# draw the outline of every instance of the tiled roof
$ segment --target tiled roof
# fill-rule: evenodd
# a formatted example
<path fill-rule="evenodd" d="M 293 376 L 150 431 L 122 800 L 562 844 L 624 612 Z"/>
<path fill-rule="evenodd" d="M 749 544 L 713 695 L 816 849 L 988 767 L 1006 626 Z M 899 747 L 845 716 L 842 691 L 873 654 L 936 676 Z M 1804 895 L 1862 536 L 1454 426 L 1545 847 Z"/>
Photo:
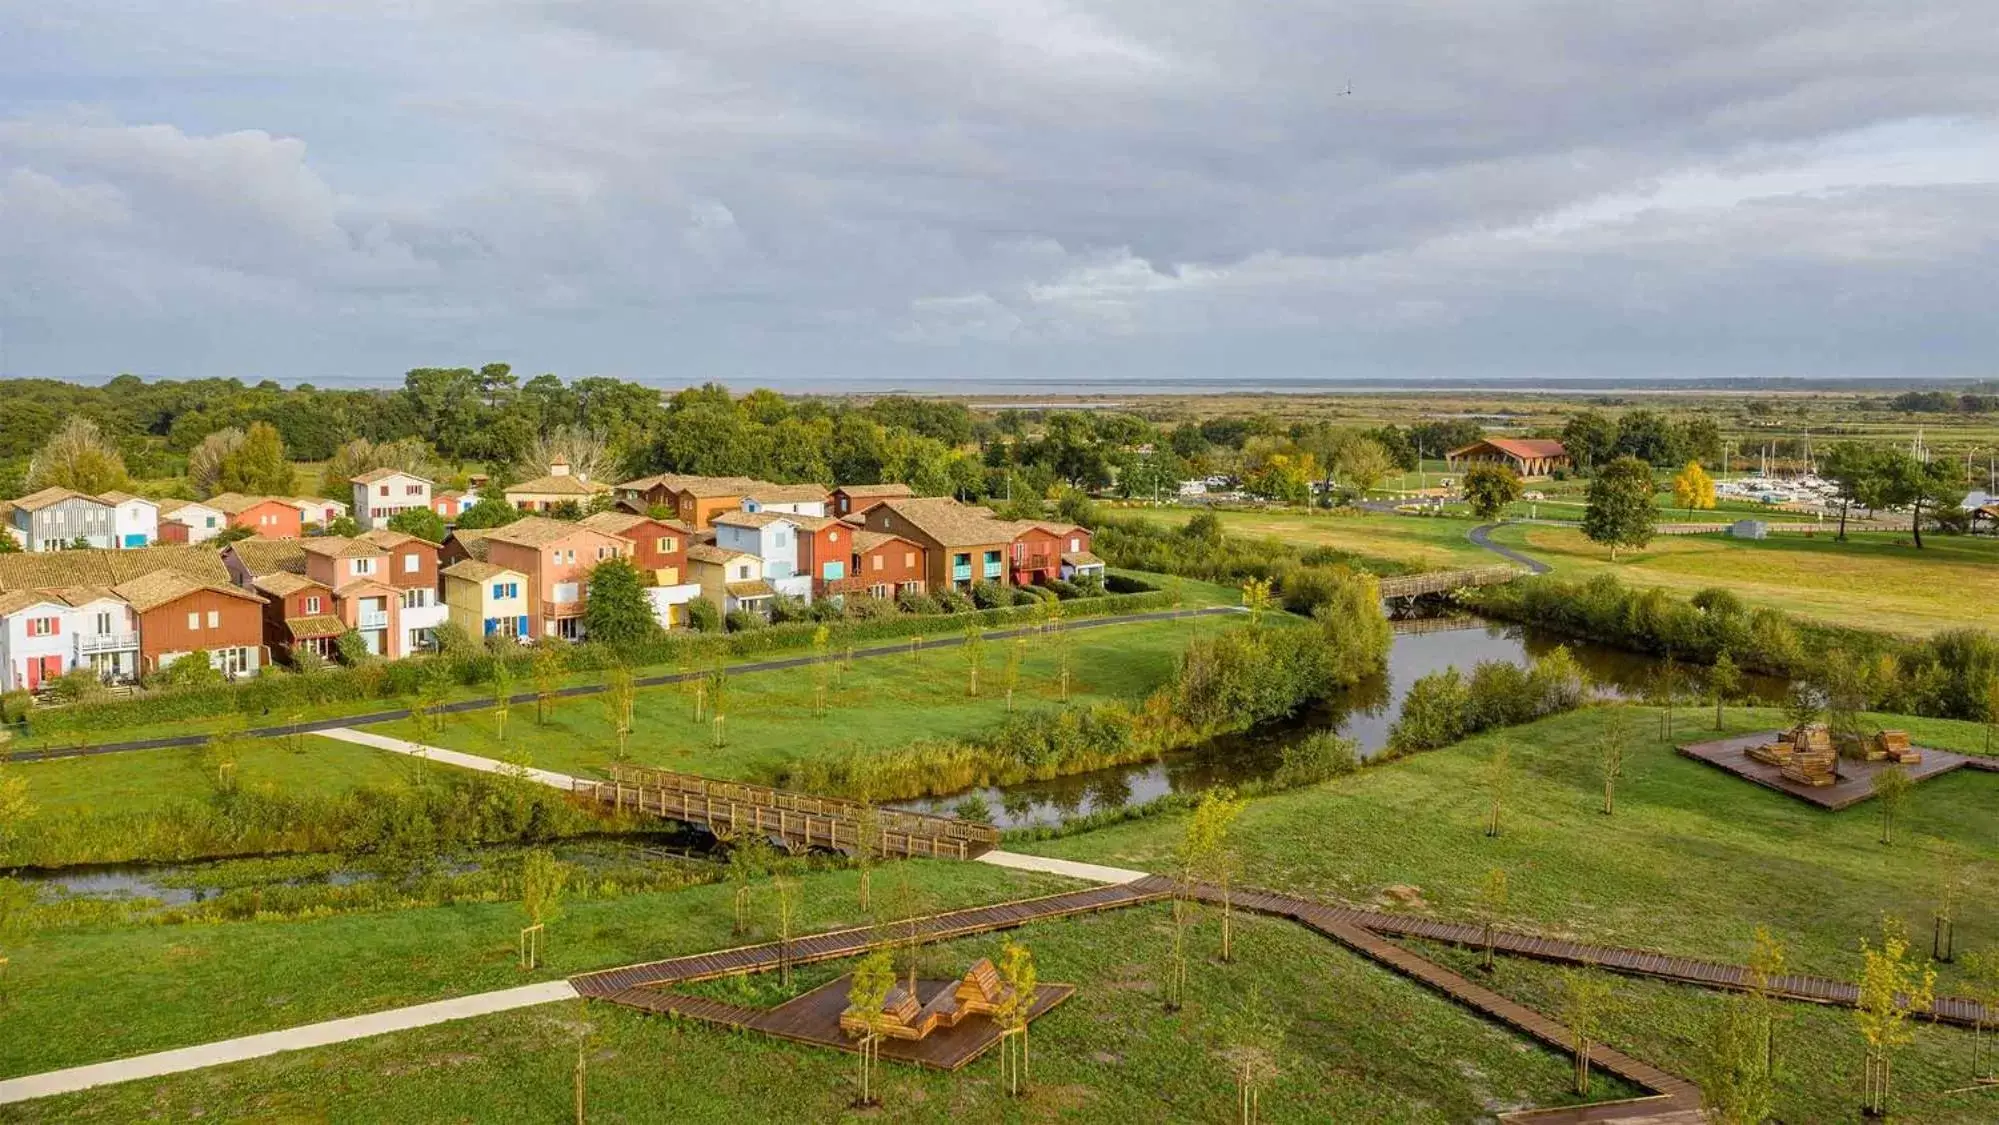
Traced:
<path fill-rule="evenodd" d="M 285 624 L 293 640 L 300 640 L 340 636 L 347 630 L 347 626 L 340 618 L 330 615 L 316 615 L 305 617 L 287 619 Z"/>
<path fill-rule="evenodd" d="M 825 529 L 826 527 L 838 525 L 841 521 L 833 517 L 817 516 L 798 514 L 787 514 L 783 517 L 792 522 L 802 529 L 814 532 Z"/>
<path fill-rule="evenodd" d="M 372 484 L 397 477 L 405 477 L 428 484 L 432 483 L 427 479 L 415 474 L 396 469 L 383 467 L 375 469 L 349 479 L 351 483 Z"/>
<path fill-rule="evenodd" d="M 197 509 L 218 514 L 224 514 L 219 510 L 201 501 L 187 500 L 171 500 L 163 503 L 160 509 L 160 515 L 162 519 L 172 518 L 189 509 Z"/>
<path fill-rule="evenodd" d="M 689 546 L 686 553 L 690 562 L 700 562 L 721 565 L 725 565 L 734 558 L 758 558 L 759 556 L 743 552 L 724 549 L 712 544 L 703 543 Z"/>
<path fill-rule="evenodd" d="M 676 520 L 659 519 L 625 510 L 615 510 L 592 514 L 579 521 L 580 525 L 610 534 L 625 537 L 631 529 L 642 523 L 654 524 L 683 535 L 693 534 L 693 528 Z"/>
<path fill-rule="evenodd" d="M 724 588 L 730 596 L 742 599 L 773 596 L 776 590 L 765 580 L 752 580 L 727 583 Z"/>
<path fill-rule="evenodd" d="M 42 489 L 16 499 L 13 504 L 16 508 L 33 512 L 67 500 L 78 499 L 105 506 L 111 506 L 99 498 L 66 488 L 51 487 Z"/>
<path fill-rule="evenodd" d="M 356 537 L 385 549 L 392 549 L 413 542 L 433 547 L 437 546 L 417 536 L 386 528 L 366 530 Z"/>
<path fill-rule="evenodd" d="M 475 582 L 482 582 L 504 574 L 519 574 L 504 567 L 474 558 L 467 558 L 441 570 L 441 574 Z"/>
<path fill-rule="evenodd" d="M 913 491 L 909 485 L 901 483 L 841 485 L 836 490 L 852 498 L 884 498 L 913 497 Z"/>
<path fill-rule="evenodd" d="M 1097 566 L 1104 566 L 1103 560 L 1091 552 L 1083 552 L 1065 553 L 1061 555 L 1062 561 L 1076 567 Z"/>
<path fill-rule="evenodd" d="M 584 497 L 610 491 L 609 486 L 584 480 L 569 474 L 548 475 L 512 485 L 503 490 L 506 495 L 562 495 Z"/>
<path fill-rule="evenodd" d="M 230 576 L 219 552 L 200 546 L 169 545 L 121 550 L 83 549 L 0 554 L 0 589 L 49 589 L 90 586 L 112 587 L 153 571 L 169 571 L 184 574 L 206 583 L 227 583 Z"/>
<path fill-rule="evenodd" d="M 387 553 L 381 546 L 363 539 L 334 536 L 321 536 L 298 541 L 301 550 L 319 556 L 333 558 L 370 558 L 381 557 Z"/>
<path fill-rule="evenodd" d="M 234 556 L 247 572 L 253 577 L 283 572 L 303 574 L 306 566 L 303 541 L 287 539 L 273 540 L 252 537 L 236 541 L 228 545 L 225 551 Z"/>
<path fill-rule="evenodd" d="M 292 497 L 284 498 L 286 502 L 301 509 L 310 508 L 320 508 L 333 507 L 345 511 L 348 507 L 347 503 L 326 498 L 312 497 Z"/>
<path fill-rule="evenodd" d="M 580 527 L 579 523 L 536 516 L 528 516 L 509 524 L 488 530 L 487 538 L 492 541 L 537 548 L 559 541 L 575 533 Z"/>
<path fill-rule="evenodd" d="M 253 580 L 253 585 L 257 588 L 284 597 L 312 588 L 326 589 L 325 584 L 292 572 L 280 570 L 274 573 L 256 576 Z"/>
<path fill-rule="evenodd" d="M 764 503 L 823 502 L 829 497 L 828 490 L 823 486 L 813 483 L 783 485 L 766 483 L 758 483 L 751 491 L 744 493 L 746 497 Z"/>
<path fill-rule="evenodd" d="M 113 490 L 99 494 L 97 498 L 107 504 L 116 505 L 134 501 L 152 505 L 157 508 L 159 503 L 149 498 L 126 492 Z"/>
<path fill-rule="evenodd" d="M 261 598 L 226 583 L 203 583 L 173 571 L 159 570 L 133 579 L 114 588 L 114 592 L 129 603 L 140 613 L 145 613 L 204 590 L 243 600 L 261 603 Z"/>
<path fill-rule="evenodd" d="M 46 590 L 41 592 L 54 596 L 71 607 L 79 607 L 103 600 L 123 600 L 108 586 L 81 586 Z"/>
<path fill-rule="evenodd" d="M 796 526 L 798 518 L 789 513 L 775 512 L 758 512 L 730 511 L 715 515 L 711 521 L 714 525 L 753 528 L 762 528 L 778 522 L 790 523 Z"/>
<path fill-rule="evenodd" d="M 489 547 L 488 541 L 490 529 L 482 528 L 476 529 L 462 528 L 453 530 L 447 537 L 447 542 L 454 542 L 472 558 L 484 560 L 487 556 Z"/>
<path fill-rule="evenodd" d="M 1535 459 L 1567 456 L 1566 449 L 1560 441 L 1548 439 L 1524 439 L 1500 437 L 1485 437 L 1470 445 L 1449 451 L 1447 457 L 1453 457 L 1483 445 L 1488 445 L 1501 451 L 1525 459 Z"/>
<path fill-rule="evenodd" d="M 227 492 L 212 496 L 205 502 L 208 506 L 230 515 L 235 515 L 261 504 L 269 502 L 285 502 L 276 498 Z"/>
<path fill-rule="evenodd" d="M 65 604 L 49 592 L 23 589 L 0 593 L 0 616 L 8 616 L 38 605 L 60 605 Z"/>
<path fill-rule="evenodd" d="M 785 487 L 745 477 L 713 477 L 679 474 L 658 474 L 620 483 L 618 489 L 643 493 L 661 485 L 673 491 L 687 491 L 700 498 L 752 495 L 758 489 L 777 489 Z"/>
<path fill-rule="evenodd" d="M 897 535 L 857 529 L 853 537 L 854 552 L 867 553 L 893 542 L 899 542 L 921 549 L 921 545 Z"/>
<path fill-rule="evenodd" d="M 1012 525 L 992 518 L 988 509 L 969 507 L 947 498 L 889 500 L 884 504 L 895 515 L 908 521 L 912 526 L 947 547 L 985 545 L 1012 541 L 1017 533 Z"/>

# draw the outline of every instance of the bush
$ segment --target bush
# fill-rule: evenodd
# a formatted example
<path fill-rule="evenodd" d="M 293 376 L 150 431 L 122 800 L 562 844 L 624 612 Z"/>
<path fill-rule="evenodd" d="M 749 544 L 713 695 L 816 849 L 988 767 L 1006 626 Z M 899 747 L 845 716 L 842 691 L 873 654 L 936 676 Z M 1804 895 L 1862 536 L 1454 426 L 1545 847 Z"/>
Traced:
<path fill-rule="evenodd" d="M 815 623 L 827 623 L 840 620 L 845 614 L 839 602 L 830 598 L 819 598 L 809 604 L 806 619 Z"/>
<path fill-rule="evenodd" d="M 1062 600 L 1071 600 L 1085 596 L 1083 591 L 1075 585 L 1062 579 L 1048 579 L 1042 584 L 1044 588 L 1052 590 L 1057 597 Z"/>
<path fill-rule="evenodd" d="M 812 620 L 808 604 L 801 598 L 781 594 L 772 598 L 770 605 L 770 622 L 780 624 Z"/>
<path fill-rule="evenodd" d="M 1104 589 L 1109 593 L 1116 594 L 1143 593 L 1157 590 L 1158 587 L 1135 577 L 1112 573 L 1105 576 L 1103 580 Z"/>
<path fill-rule="evenodd" d="M 869 596 L 850 595 L 845 598 L 843 607 L 845 615 L 850 619 L 858 621 L 870 621 L 896 617 L 900 612 L 896 602 L 891 600 Z"/>
<path fill-rule="evenodd" d="M 1005 588 L 993 582 L 978 582 L 971 587 L 970 594 L 973 604 L 980 609 L 995 609 L 1008 604 Z"/>
<path fill-rule="evenodd" d="M 728 612 L 725 617 L 726 630 L 731 633 L 742 633 L 763 629 L 769 624 L 760 614 L 754 611 L 739 608 Z"/>
<path fill-rule="evenodd" d="M 1273 779 L 1278 786 L 1292 788 L 1321 783 L 1357 771 L 1360 765 L 1356 743 L 1350 739 L 1340 737 L 1329 731 L 1319 731 L 1284 746 L 1281 763 Z"/>
<path fill-rule="evenodd" d="M 896 597 L 896 604 L 904 614 L 915 615 L 935 615 L 942 612 L 939 602 L 928 594 L 913 592 L 904 592 Z"/>
<path fill-rule="evenodd" d="M 1029 607 L 1039 606 L 1043 601 L 1042 593 L 1035 587 L 1015 587 L 1010 590 L 1011 602 L 1014 606 Z"/>
<path fill-rule="evenodd" d="M 684 606 L 685 618 L 689 628 L 698 633 L 714 633 L 720 631 L 722 626 L 722 615 L 715 602 L 705 597 L 698 597 L 691 600 Z"/>
<path fill-rule="evenodd" d="M 934 599 L 939 608 L 943 612 L 952 614 L 970 612 L 976 609 L 989 608 L 975 605 L 974 600 L 955 588 L 944 588 L 935 592 Z"/>

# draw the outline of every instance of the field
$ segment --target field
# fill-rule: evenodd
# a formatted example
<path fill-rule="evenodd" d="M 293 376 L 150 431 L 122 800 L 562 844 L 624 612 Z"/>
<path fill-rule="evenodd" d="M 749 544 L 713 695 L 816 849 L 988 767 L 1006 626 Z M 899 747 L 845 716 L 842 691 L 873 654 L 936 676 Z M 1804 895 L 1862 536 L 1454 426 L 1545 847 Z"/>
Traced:
<path fill-rule="evenodd" d="M 1339 514 L 1283 508 L 1264 511 L 1215 510 L 1215 514 L 1228 534 L 1255 538 L 1270 537 L 1305 546 L 1325 546 L 1364 557 L 1407 565 L 1426 570 L 1491 565 L 1493 557 L 1464 538 L 1477 521 L 1454 518 L 1423 518 L 1375 513 Z M 1201 509 L 1186 507 L 1132 509 L 1119 514 L 1178 528 Z"/>
<path fill-rule="evenodd" d="M 1827 535 L 1777 535 L 1764 540 L 1738 540 L 1717 535 L 1656 537 L 1644 551 L 1622 551 L 1613 565 L 1606 550 L 1567 528 L 1515 524 L 1494 532 L 1493 539 L 1553 565 L 1559 575 L 1582 578 L 1605 572 L 1615 573 L 1629 585 L 1663 587 L 1683 596 L 1709 586 L 1726 586 L 1751 604 L 1779 609 L 1830 623 L 1918 636 L 1977 622 L 1971 607 L 1999 604 L 1999 540 L 1930 535 L 1919 552 L 1900 534 L 1877 532 L 1852 534 L 1844 544 Z"/>

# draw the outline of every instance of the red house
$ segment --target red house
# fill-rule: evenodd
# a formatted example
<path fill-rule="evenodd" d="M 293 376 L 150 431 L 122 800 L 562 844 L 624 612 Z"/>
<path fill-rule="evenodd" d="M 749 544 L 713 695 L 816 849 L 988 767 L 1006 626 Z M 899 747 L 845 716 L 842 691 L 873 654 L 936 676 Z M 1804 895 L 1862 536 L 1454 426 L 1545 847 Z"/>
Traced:
<path fill-rule="evenodd" d="M 925 547 L 917 541 L 896 535 L 860 529 L 853 531 L 848 576 L 840 581 L 826 583 L 826 593 L 858 593 L 885 599 L 904 593 L 921 593 L 925 591 L 928 562 Z"/>
<path fill-rule="evenodd" d="M 673 586 L 688 581 L 686 551 L 695 534 L 691 528 L 675 520 L 664 520 L 622 510 L 597 513 L 578 521 L 578 525 L 611 535 L 629 539 L 633 542 L 632 561 L 653 586 Z"/>
<path fill-rule="evenodd" d="M 303 517 L 299 509 L 287 500 L 230 493 L 224 493 L 207 499 L 206 504 L 226 514 L 232 527 L 249 528 L 257 537 L 269 539 L 298 538 L 302 535 Z"/>

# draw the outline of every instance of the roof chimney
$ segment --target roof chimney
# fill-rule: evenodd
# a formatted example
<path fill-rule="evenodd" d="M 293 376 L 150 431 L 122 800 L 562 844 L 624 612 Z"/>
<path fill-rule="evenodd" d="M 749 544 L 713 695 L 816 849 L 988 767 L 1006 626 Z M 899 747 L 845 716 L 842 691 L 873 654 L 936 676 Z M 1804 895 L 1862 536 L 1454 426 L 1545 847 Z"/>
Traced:
<path fill-rule="evenodd" d="M 571 467 L 565 458 L 558 456 L 551 460 L 549 467 L 549 476 L 569 476 Z"/>

